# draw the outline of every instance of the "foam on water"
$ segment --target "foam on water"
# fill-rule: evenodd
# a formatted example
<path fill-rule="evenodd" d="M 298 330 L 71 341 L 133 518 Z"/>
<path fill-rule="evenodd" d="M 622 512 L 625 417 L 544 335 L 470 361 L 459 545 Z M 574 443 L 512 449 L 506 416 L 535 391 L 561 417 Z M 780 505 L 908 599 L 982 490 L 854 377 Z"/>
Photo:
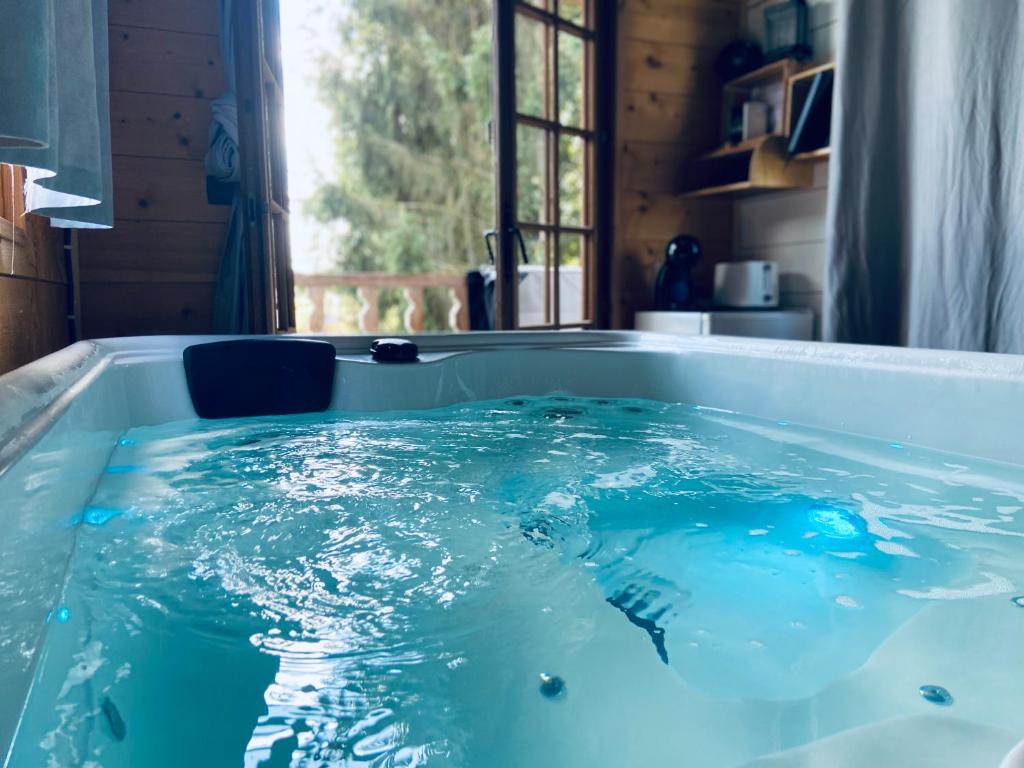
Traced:
<path fill-rule="evenodd" d="M 1024 540 L 1024 481 L 1016 468 L 689 406 L 640 401 L 526 397 L 412 413 L 179 423 L 132 430 L 120 440 L 94 497 L 75 519 L 77 541 L 64 598 L 53 610 L 44 656 L 13 757 L 13 765 L 473 766 L 678 764 L 733 765 L 880 720 L 935 711 L 959 713 L 996 728 L 1024 730 L 1023 687 L 1002 682 L 1024 672 Z"/>

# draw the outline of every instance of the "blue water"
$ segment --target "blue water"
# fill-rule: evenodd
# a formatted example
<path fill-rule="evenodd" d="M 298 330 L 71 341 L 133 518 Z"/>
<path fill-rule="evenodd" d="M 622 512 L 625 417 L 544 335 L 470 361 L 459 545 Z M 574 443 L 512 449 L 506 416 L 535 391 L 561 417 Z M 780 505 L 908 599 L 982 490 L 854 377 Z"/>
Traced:
<path fill-rule="evenodd" d="M 526 397 L 419 412 L 178 423 L 132 430 L 120 439 L 94 497 L 74 521 L 78 538 L 64 597 L 51 615 L 45 653 L 15 749 L 13 766 L 379 766 L 662 765 L 733 765 L 878 720 L 937 711 L 917 690 L 923 684 L 949 687 L 954 703 L 944 710 L 1003 728 L 1024 727 L 1024 709 L 998 681 L 1024 660 L 1024 610 L 1012 600 L 1024 591 L 1024 483 L 1020 469 L 701 408 L 636 400 Z M 964 662 L 963 616 L 998 626 L 1010 656 Z"/>

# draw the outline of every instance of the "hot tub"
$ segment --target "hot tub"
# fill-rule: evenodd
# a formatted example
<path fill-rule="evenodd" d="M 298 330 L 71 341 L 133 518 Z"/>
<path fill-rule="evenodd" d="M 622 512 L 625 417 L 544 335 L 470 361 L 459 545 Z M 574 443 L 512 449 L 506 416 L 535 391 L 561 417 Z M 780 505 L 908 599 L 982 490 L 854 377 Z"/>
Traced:
<path fill-rule="evenodd" d="M 998 765 L 1024 736 L 1024 449 L 1024 358 L 815 344 L 596 332 L 422 336 L 419 362 L 395 366 L 370 361 L 367 338 L 338 338 L 333 396 L 325 414 L 219 421 L 197 420 L 182 367 L 183 348 L 215 338 L 159 337 L 85 342 L 0 378 L 0 752 L 11 766 L 62 765 L 693 765 L 697 766 Z"/>

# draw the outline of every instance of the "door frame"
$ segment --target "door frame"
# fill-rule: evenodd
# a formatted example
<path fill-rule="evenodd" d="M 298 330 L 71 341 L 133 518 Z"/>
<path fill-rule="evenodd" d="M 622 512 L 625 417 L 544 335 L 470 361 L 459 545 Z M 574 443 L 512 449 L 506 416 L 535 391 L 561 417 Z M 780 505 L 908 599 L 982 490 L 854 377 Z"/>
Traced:
<path fill-rule="evenodd" d="M 279 0 L 235 0 L 232 10 L 234 57 L 239 138 L 240 187 L 238 201 L 247 266 L 249 331 L 260 335 L 295 331 L 294 280 L 290 254 L 286 153 L 284 132 Z"/>
<path fill-rule="evenodd" d="M 553 0 L 534 0 L 536 4 L 522 0 L 494 0 L 492 7 L 493 29 L 493 98 L 496 190 L 496 256 L 495 327 L 499 330 L 515 330 L 518 326 L 518 247 L 517 190 L 515 24 L 518 6 L 526 6 L 530 15 L 546 17 L 556 25 L 562 23 L 556 12 L 539 8 Z M 591 309 L 588 326 L 592 328 L 609 328 L 611 323 L 611 273 L 614 215 L 614 152 L 615 95 L 617 84 L 616 49 L 618 3 L 614 0 L 585 0 L 593 13 L 591 83 L 593 118 L 592 200 L 593 262 L 587 267 L 592 274 L 586 275 Z M 560 328 L 556 300 L 553 327 Z"/>

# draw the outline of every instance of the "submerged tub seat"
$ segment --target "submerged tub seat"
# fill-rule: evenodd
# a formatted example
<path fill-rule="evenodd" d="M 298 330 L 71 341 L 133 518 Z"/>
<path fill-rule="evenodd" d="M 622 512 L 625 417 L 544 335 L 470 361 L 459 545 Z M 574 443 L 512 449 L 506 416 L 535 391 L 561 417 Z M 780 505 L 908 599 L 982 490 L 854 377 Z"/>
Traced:
<path fill-rule="evenodd" d="M 402 366 L 374 364 L 367 354 L 370 338 L 332 338 L 339 353 L 330 410 L 368 411 L 435 407 L 462 401 L 561 392 L 590 396 L 627 396 L 693 403 L 1021 464 L 1019 436 L 1024 430 L 1020 394 L 1024 389 L 1024 359 L 1016 357 L 713 338 L 686 339 L 634 333 L 452 334 L 419 338 L 421 362 Z M 889 635 L 859 669 L 805 698 L 777 701 L 709 696 L 665 671 L 648 638 L 611 609 L 602 615 L 593 639 L 570 656 L 549 661 L 569 683 L 571 694 L 562 708 L 534 708 L 530 727 L 552 735 L 543 754 L 496 755 L 494 765 L 554 765 L 580 758 L 559 736 L 581 717 L 594 737 L 586 747 L 603 764 L 627 765 L 637 749 L 638 725 L 661 736 L 660 755 L 687 756 L 691 765 L 808 766 L 882 765 L 897 754 L 903 766 L 996 765 L 1024 735 L 1013 730 L 1024 705 L 1024 649 L 999 641 L 1008 595 L 1000 594 L 973 600 L 939 600 L 926 605 Z M 155 337 L 86 342 L 0 379 L 0 525 L 0 612 L 4 617 L 0 668 L 0 757 L 7 752 L 29 687 L 46 624 L 59 597 L 77 523 L 118 438 L 129 427 L 193 418 L 180 357 L 185 346 L 222 337 Z M 916 691 L 923 684 L 939 684 L 950 690 L 956 704 L 945 709 L 915 697 L 889 700 L 876 694 L 879 689 Z M 546 632 L 559 632 L 559 625 L 523 623 L 531 641 L 504 664 L 531 668 Z M 503 728 L 500 708 L 481 702 L 463 702 L 480 712 L 480 728 Z M 623 646 L 644 647 L 629 668 L 607 663 Z M 610 698 L 643 706 L 624 706 L 613 721 L 602 721 L 609 709 L 587 705 Z M 533 682 L 504 691 L 507 697 L 537 698 Z M 908 667 L 904 659 L 922 644 L 933 650 Z M 517 605 L 513 584 L 499 601 L 510 611 Z M 578 590 L 596 589 L 581 574 Z M 479 647 L 482 659 L 497 651 Z"/>

